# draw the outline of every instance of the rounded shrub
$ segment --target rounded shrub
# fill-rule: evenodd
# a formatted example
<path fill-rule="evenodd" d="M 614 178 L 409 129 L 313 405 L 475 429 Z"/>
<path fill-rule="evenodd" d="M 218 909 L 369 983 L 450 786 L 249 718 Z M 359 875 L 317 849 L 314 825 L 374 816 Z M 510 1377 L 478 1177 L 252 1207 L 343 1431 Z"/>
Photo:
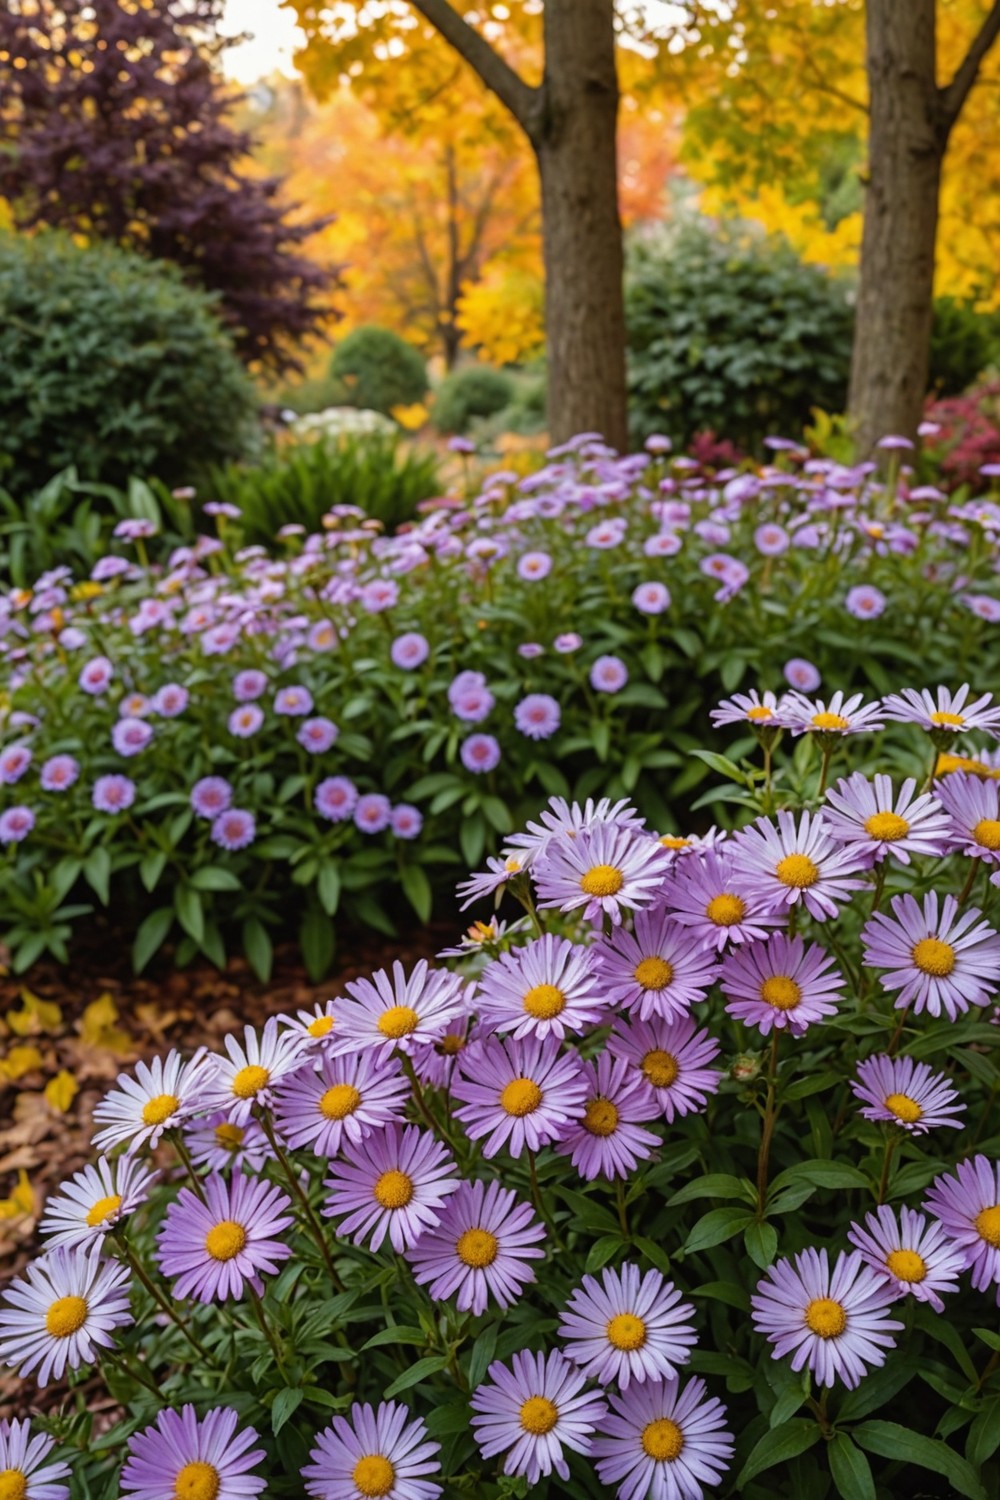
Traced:
<path fill-rule="evenodd" d="M 73 466 L 80 478 L 120 484 L 131 475 L 155 475 L 169 485 L 184 482 L 206 465 L 250 454 L 257 436 L 254 389 L 217 317 L 212 296 L 188 286 L 177 270 L 104 244 L 81 249 L 70 237 L 46 233 L 31 239 L 0 234 L 0 450 L 0 479 L 12 493 L 38 488 L 56 473 Z"/>
<path fill-rule="evenodd" d="M 442 382 L 435 399 L 433 417 L 435 425 L 443 433 L 466 434 L 475 419 L 491 417 L 511 405 L 515 397 L 515 382 L 505 372 L 480 364 L 451 372 Z"/>
<path fill-rule="evenodd" d="M 344 398 L 351 405 L 388 413 L 397 407 L 406 406 L 422 401 L 428 390 L 428 380 L 425 361 L 417 350 L 393 331 L 373 325 L 366 325 L 354 330 L 337 345 L 331 361 L 330 372 L 343 388 Z"/>

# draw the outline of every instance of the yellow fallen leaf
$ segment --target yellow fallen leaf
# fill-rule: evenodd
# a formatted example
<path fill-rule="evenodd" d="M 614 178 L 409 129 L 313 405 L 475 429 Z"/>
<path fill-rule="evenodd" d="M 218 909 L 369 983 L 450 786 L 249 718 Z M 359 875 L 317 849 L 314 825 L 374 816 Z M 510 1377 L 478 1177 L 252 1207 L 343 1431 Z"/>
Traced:
<path fill-rule="evenodd" d="M 23 1004 L 22 1010 L 9 1013 L 6 1019 L 11 1028 L 17 1035 L 24 1036 L 42 1031 L 54 1032 L 61 1028 L 62 1014 L 58 1004 L 43 1000 L 25 987 L 20 993 Z"/>
<path fill-rule="evenodd" d="M 119 1017 L 119 1012 L 111 994 L 106 992 L 88 1005 L 84 1010 L 79 1027 L 82 1040 L 86 1045 L 118 1052 L 127 1052 L 131 1050 L 131 1038 L 115 1025 Z"/>
<path fill-rule="evenodd" d="M 43 1062 L 42 1055 L 36 1047 L 28 1045 L 13 1046 L 0 1062 L 0 1072 L 7 1078 L 13 1081 L 42 1066 Z"/>
<path fill-rule="evenodd" d="M 60 1113 L 66 1113 L 78 1091 L 79 1086 L 73 1074 L 67 1070 L 63 1069 L 45 1085 L 44 1094 L 46 1101 L 52 1108 Z"/>
<path fill-rule="evenodd" d="M 18 1182 L 10 1197 L 6 1199 L 0 1199 L 0 1220 L 7 1220 L 30 1214 L 34 1211 L 35 1203 L 34 1194 L 27 1173 L 23 1169 L 18 1172 Z"/>

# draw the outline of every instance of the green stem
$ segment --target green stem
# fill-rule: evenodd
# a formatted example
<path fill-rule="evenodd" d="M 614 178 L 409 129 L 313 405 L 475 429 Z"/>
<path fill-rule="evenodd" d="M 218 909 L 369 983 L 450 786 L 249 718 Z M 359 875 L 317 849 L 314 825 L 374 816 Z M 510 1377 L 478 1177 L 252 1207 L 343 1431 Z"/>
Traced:
<path fill-rule="evenodd" d="M 887 1051 L 889 1056 L 892 1056 L 899 1043 L 908 1015 L 910 1005 L 906 1005 L 901 1011 L 898 1023 L 889 1043 Z"/>
<path fill-rule="evenodd" d="M 885 1200 L 887 1190 L 892 1159 L 899 1142 L 898 1137 L 890 1134 L 886 1141 L 881 1172 L 876 1201 L 878 1205 L 882 1205 Z"/>
<path fill-rule="evenodd" d="M 619 1221 L 623 1238 L 630 1239 L 630 1234 L 625 1197 L 624 1181 L 619 1177 L 615 1181 L 616 1191 L 616 1201 Z"/>
<path fill-rule="evenodd" d="M 284 1359 L 279 1345 L 266 1317 L 259 1297 L 252 1286 L 248 1286 L 249 1299 L 257 1321 L 274 1355 L 279 1370 L 284 1377 L 285 1374 Z"/>
<path fill-rule="evenodd" d="M 202 1203 L 206 1202 L 204 1190 L 180 1130 L 171 1130 L 169 1133 L 171 1141 L 177 1154 L 186 1170 L 194 1191 Z"/>
<path fill-rule="evenodd" d="M 164 1399 L 163 1393 L 158 1386 L 139 1369 L 132 1365 L 123 1353 L 105 1349 L 100 1352 L 99 1360 L 100 1364 L 106 1362 L 117 1367 L 119 1371 L 129 1379 L 136 1382 L 152 1394 L 162 1406 Z"/>
<path fill-rule="evenodd" d="M 278 1141 L 266 1112 L 262 1110 L 259 1116 L 264 1132 L 288 1183 L 303 1210 L 309 1230 L 321 1254 L 331 1281 L 338 1291 L 344 1291 L 343 1284 L 337 1272 L 320 1223 L 287 1158 Z"/>
<path fill-rule="evenodd" d="M 456 1145 L 444 1127 L 435 1117 L 428 1104 L 411 1059 L 407 1054 L 400 1054 L 403 1066 L 411 1085 L 414 1102 L 421 1116 L 432 1132 L 441 1135 L 456 1156 L 460 1154 Z"/>
<path fill-rule="evenodd" d="M 962 908 L 969 896 L 978 873 L 978 866 L 980 862 L 973 858 L 970 862 L 970 868 L 966 879 L 957 900 L 958 907 Z"/>
<path fill-rule="evenodd" d="M 165 1315 L 172 1321 L 201 1359 L 211 1365 L 216 1365 L 216 1361 L 195 1336 L 171 1303 L 148 1275 L 127 1241 L 122 1240 L 121 1245 L 128 1263 L 134 1274 Z"/>
<path fill-rule="evenodd" d="M 769 1157 L 778 1111 L 776 1105 L 777 1055 L 778 1047 L 778 1029 L 773 1027 L 767 1075 L 767 1091 L 763 1116 L 761 1136 L 758 1155 L 757 1174 L 758 1217 L 763 1218 L 767 1190 Z"/>

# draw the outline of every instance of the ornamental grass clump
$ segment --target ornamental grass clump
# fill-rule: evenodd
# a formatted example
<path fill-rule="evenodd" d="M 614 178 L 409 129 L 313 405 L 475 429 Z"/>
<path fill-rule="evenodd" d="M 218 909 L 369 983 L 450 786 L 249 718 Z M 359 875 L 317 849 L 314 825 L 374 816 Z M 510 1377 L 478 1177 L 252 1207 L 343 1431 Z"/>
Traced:
<path fill-rule="evenodd" d="M 540 1497 L 694 1500 L 715 1490 L 756 1500 L 944 1493 L 986 1500 L 1000 1484 L 1000 1125 L 997 1121 L 1000 966 L 1000 753 L 1000 706 L 944 689 L 856 705 L 755 692 L 726 700 L 713 714 L 735 741 L 709 756 L 737 828 L 659 835 L 626 800 L 552 801 L 460 888 L 466 906 L 488 907 L 441 960 L 350 980 L 344 995 L 226 1038 L 222 1051 L 172 1052 L 119 1077 L 94 1112 L 97 1157 L 44 1205 L 42 1253 L 0 1295 L 0 1360 L 20 1378 L 17 1421 L 0 1423 L 3 1499 L 249 1500 L 260 1495 L 339 1500 Z M 117 1410 L 98 1427 L 89 1406 L 103 1385 Z"/>

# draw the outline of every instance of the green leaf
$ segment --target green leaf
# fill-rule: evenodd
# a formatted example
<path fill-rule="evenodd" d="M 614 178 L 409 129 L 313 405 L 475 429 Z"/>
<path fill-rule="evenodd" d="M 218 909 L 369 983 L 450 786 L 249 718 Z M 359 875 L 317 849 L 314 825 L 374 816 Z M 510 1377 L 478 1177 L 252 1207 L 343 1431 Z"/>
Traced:
<path fill-rule="evenodd" d="M 827 1445 L 827 1456 L 833 1481 L 841 1500 L 876 1500 L 876 1490 L 870 1466 L 864 1454 L 845 1433 L 837 1433 Z"/>
<path fill-rule="evenodd" d="M 324 910 L 331 918 L 336 912 L 339 904 L 341 889 L 340 867 L 335 861 L 327 860 L 320 863 L 317 880 L 317 894 Z"/>
<path fill-rule="evenodd" d="M 160 850 L 153 850 L 144 855 L 139 865 L 139 874 L 142 885 L 148 893 L 152 893 L 159 881 L 167 861 L 167 854 Z"/>
<path fill-rule="evenodd" d="M 886 1458 L 916 1465 L 945 1476 L 953 1488 L 971 1500 L 986 1500 L 986 1493 L 981 1482 L 970 1464 L 946 1444 L 897 1423 L 879 1420 L 872 1420 L 863 1423 L 852 1431 L 854 1440 L 867 1451 Z"/>
<path fill-rule="evenodd" d="M 141 973 L 153 956 L 159 949 L 169 933 L 174 920 L 173 908 L 163 907 L 152 912 L 144 919 L 137 930 L 132 949 L 132 957 L 133 967 L 136 973 Z"/>
<path fill-rule="evenodd" d="M 422 1346 L 427 1343 L 427 1332 L 418 1326 L 392 1325 L 379 1330 L 362 1345 L 358 1353 L 363 1353 L 372 1348 L 387 1344 L 391 1345 L 395 1343 Z"/>
<path fill-rule="evenodd" d="M 778 1243 L 778 1235 L 773 1226 L 767 1222 L 759 1223 L 754 1222 L 745 1230 L 744 1243 L 748 1254 L 755 1265 L 764 1271 L 770 1266 L 776 1255 Z"/>
<path fill-rule="evenodd" d="M 747 1179 L 741 1179 L 731 1174 L 709 1173 L 684 1186 L 671 1196 L 667 1201 L 667 1207 L 673 1207 L 702 1198 L 710 1197 L 721 1198 L 740 1198 L 746 1196 L 746 1187 L 750 1187 L 754 1200 L 757 1196 Z"/>
<path fill-rule="evenodd" d="M 424 869 L 418 865 L 404 865 L 401 871 L 401 881 L 404 892 L 419 920 L 426 924 L 430 918 L 433 902 L 431 885 Z"/>
<path fill-rule="evenodd" d="M 711 1211 L 700 1219 L 694 1226 L 683 1248 L 685 1255 L 717 1245 L 739 1233 L 754 1222 L 754 1216 L 746 1210 L 731 1208 L 719 1208 Z"/>
<path fill-rule="evenodd" d="M 741 769 L 725 756 L 716 752 L 699 749 L 691 750 L 691 755 L 702 761 L 719 774 L 743 786 L 749 785 L 747 776 Z"/>
<path fill-rule="evenodd" d="M 473 870 L 479 864 L 485 847 L 486 827 L 482 818 L 478 816 L 461 821 L 459 831 L 459 842 L 463 857 L 468 868 Z"/>
<path fill-rule="evenodd" d="M 248 962 L 256 977 L 263 983 L 267 983 L 271 975 L 273 960 L 273 949 L 270 937 L 264 925 L 257 918 L 248 918 L 243 922 L 242 933 L 243 949 Z"/>
<path fill-rule="evenodd" d="M 596 1240 L 591 1247 L 586 1260 L 585 1271 L 592 1274 L 606 1266 L 622 1248 L 622 1240 L 620 1234 L 604 1236 Z"/>
<path fill-rule="evenodd" d="M 720 1301 L 743 1312 L 750 1312 L 750 1296 L 742 1287 L 730 1282 L 715 1281 L 705 1283 L 693 1289 L 692 1295 L 708 1297 L 714 1300 Z"/>
<path fill-rule="evenodd" d="M 103 905 L 107 906 L 109 901 L 109 890 L 112 862 L 110 853 L 102 844 L 91 850 L 83 865 L 84 877 Z"/>
<path fill-rule="evenodd" d="M 799 1418 L 791 1420 L 765 1433 L 751 1451 L 736 1481 L 734 1488 L 737 1492 L 758 1474 L 769 1468 L 793 1458 L 806 1451 L 818 1441 L 821 1435 L 819 1427 L 814 1419 Z"/>
<path fill-rule="evenodd" d="M 426 1377 L 445 1369 L 448 1363 L 447 1356 L 431 1355 L 418 1360 L 413 1366 L 396 1378 L 385 1390 L 383 1397 L 387 1400 L 417 1384 Z"/>
<path fill-rule="evenodd" d="M 206 866 L 194 871 L 190 877 L 190 884 L 199 891 L 212 892 L 224 892 L 241 891 L 242 883 L 232 871 L 220 866 Z"/>
<path fill-rule="evenodd" d="M 593 747 L 598 760 L 603 763 L 607 760 L 610 747 L 610 727 L 606 720 L 594 720 L 591 726 L 591 731 Z"/>
<path fill-rule="evenodd" d="M 200 944 L 204 935 L 205 921 L 204 911 L 199 893 L 190 885 L 185 883 L 178 886 L 174 894 L 174 904 L 178 919 L 182 928 L 196 943 Z"/>
<path fill-rule="evenodd" d="M 272 1404 L 271 1411 L 272 1429 L 276 1436 L 301 1403 L 305 1394 L 301 1388 L 287 1387 L 278 1391 Z"/>
<path fill-rule="evenodd" d="M 966 1443 L 966 1458 L 973 1466 L 978 1467 L 989 1460 L 1000 1446 L 1000 1395 L 995 1395 L 987 1399 L 971 1426 Z"/>
<path fill-rule="evenodd" d="M 870 1188 L 869 1179 L 857 1169 L 847 1164 L 818 1159 L 812 1159 L 800 1163 L 780 1173 L 771 1184 L 770 1195 L 774 1197 L 782 1188 L 805 1183 L 824 1188 Z"/>
<path fill-rule="evenodd" d="M 299 940 L 304 962 L 310 978 L 318 983 L 327 973 L 334 956 L 334 935 L 332 923 L 322 910 L 310 910 L 304 917 L 300 927 Z"/>

